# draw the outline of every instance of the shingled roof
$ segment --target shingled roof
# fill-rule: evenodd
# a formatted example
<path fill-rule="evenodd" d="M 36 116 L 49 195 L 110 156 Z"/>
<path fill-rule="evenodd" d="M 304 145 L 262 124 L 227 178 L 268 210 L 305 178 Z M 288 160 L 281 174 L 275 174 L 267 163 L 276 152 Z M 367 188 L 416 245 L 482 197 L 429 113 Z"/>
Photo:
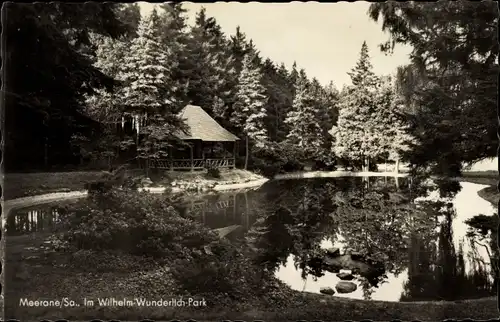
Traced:
<path fill-rule="evenodd" d="M 179 114 L 180 117 L 184 119 L 190 130 L 189 134 L 180 133 L 176 136 L 183 140 L 196 140 L 220 142 L 229 141 L 233 142 L 240 139 L 238 137 L 228 131 L 219 124 L 207 113 L 199 106 L 191 105 L 187 105 Z"/>

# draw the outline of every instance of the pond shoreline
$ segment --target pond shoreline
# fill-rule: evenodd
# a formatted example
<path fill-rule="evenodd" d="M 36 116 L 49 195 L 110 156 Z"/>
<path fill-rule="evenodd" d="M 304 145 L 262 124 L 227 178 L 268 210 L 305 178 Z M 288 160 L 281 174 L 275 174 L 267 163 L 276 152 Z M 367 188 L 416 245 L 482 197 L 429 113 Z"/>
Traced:
<path fill-rule="evenodd" d="M 257 188 L 261 186 L 266 182 L 270 180 L 266 178 L 259 179 L 238 183 L 218 184 L 208 188 L 204 188 L 204 184 L 197 185 L 196 182 L 193 186 L 193 190 L 205 192 L 212 192 L 210 191 L 218 192 L 236 190 L 242 189 Z M 146 191 L 152 193 L 162 193 L 166 191 L 167 187 L 160 186 L 158 187 L 147 187 L 139 188 L 139 191 Z M 171 191 L 175 193 L 188 192 L 189 190 L 175 186 L 171 186 Z"/>
<path fill-rule="evenodd" d="M 273 179 L 279 180 L 288 179 L 295 179 L 318 178 L 324 178 L 347 177 L 406 177 L 410 174 L 406 173 L 384 172 L 358 172 L 335 170 L 337 171 L 309 171 L 297 172 L 281 174 L 276 175 Z"/>
<path fill-rule="evenodd" d="M 269 180 L 280 180 L 294 179 L 340 177 L 361 177 L 365 176 L 374 177 L 405 177 L 409 175 L 405 173 L 381 172 L 360 172 L 338 171 L 311 171 L 309 172 L 300 172 L 276 175 L 273 179 L 269 179 L 261 176 L 258 179 L 247 182 L 224 184 L 218 184 L 202 192 L 219 192 L 243 189 L 251 188 L 255 189 L 261 186 Z M 11 210 L 17 208 L 22 208 L 52 202 L 82 198 L 88 194 L 86 190 L 62 192 L 55 192 L 5 200 L 2 201 L 2 207 L 5 215 Z M 163 193 L 167 187 L 159 186 L 161 187 L 152 187 L 138 188 L 153 193 Z M 460 178 L 453 178 L 457 180 L 475 183 L 474 177 L 465 176 Z M 172 191 L 178 193 L 186 191 L 178 187 L 172 187 Z M 480 197 L 491 202 L 491 200 L 484 198 L 484 195 L 480 194 Z M 200 190 L 197 186 L 194 190 Z"/>
<path fill-rule="evenodd" d="M 2 207 L 5 214 L 7 214 L 11 209 L 22 208 L 54 202 L 75 199 L 87 197 L 88 193 L 85 189 L 80 191 L 62 192 L 56 192 L 7 200 L 3 201 Z M 218 192 L 249 189 L 255 189 L 261 186 L 270 179 L 265 178 L 240 183 L 222 184 L 216 185 L 209 190 L 205 190 L 202 192 Z M 145 187 L 143 188 L 139 188 L 138 191 L 146 191 L 152 193 L 163 193 L 166 191 L 167 187 Z M 186 191 L 178 187 L 172 187 L 172 192 L 177 193 L 185 192 Z M 194 188 L 198 191 L 198 186 Z"/>

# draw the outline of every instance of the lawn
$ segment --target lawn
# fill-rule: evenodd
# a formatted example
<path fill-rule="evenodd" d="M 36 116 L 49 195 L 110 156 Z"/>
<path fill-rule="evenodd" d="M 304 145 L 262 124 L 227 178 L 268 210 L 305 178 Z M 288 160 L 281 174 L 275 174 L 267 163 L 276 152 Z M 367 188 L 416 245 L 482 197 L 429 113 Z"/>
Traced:
<path fill-rule="evenodd" d="M 499 181 L 499 175 L 498 171 L 483 171 L 479 172 L 464 172 L 462 176 L 459 180 L 478 184 L 489 185 L 478 192 L 479 196 L 493 204 L 496 207 L 498 207 L 499 195 L 497 188 Z"/>
<path fill-rule="evenodd" d="M 6 174 L 4 179 L 3 194 L 4 200 L 14 199 L 24 197 L 44 194 L 48 193 L 76 191 L 83 190 L 85 183 L 96 180 L 102 176 L 102 172 L 98 171 L 91 171 L 87 172 L 74 172 L 20 173 Z M 161 179 L 156 182 L 156 185 L 160 185 L 168 181 L 169 182 L 173 180 L 182 181 L 189 181 L 200 180 L 211 181 L 221 183 L 240 183 L 261 177 L 249 171 L 238 169 L 232 170 L 224 170 L 220 171 L 220 178 L 206 178 L 206 171 L 192 172 L 178 172 L 168 173 L 168 179 Z M 163 173 L 160 177 L 164 178 Z M 137 173 L 132 174 L 137 176 Z"/>
<path fill-rule="evenodd" d="M 497 171 L 470 171 L 468 172 L 463 172 L 462 176 L 458 179 L 461 181 L 465 181 L 479 184 L 492 185 L 496 186 L 498 183 L 500 179 L 499 172 Z"/>
<path fill-rule="evenodd" d="M 5 174 L 4 179 L 3 194 L 4 200 L 6 200 L 55 192 L 65 192 L 83 190 L 85 183 L 95 180 L 101 176 L 101 172 L 97 171 L 89 171 L 87 172 L 65 172 L 29 173 L 19 173 Z"/>

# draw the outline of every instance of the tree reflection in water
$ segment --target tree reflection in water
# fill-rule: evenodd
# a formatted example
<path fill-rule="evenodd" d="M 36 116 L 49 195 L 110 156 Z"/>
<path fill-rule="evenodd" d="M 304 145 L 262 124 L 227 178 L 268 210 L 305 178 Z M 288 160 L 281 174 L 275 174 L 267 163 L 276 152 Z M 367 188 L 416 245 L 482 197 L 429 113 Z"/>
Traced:
<path fill-rule="evenodd" d="M 383 178 L 371 178 L 368 182 L 359 178 L 336 178 L 332 179 L 295 180 L 271 182 L 261 189 L 254 209 L 260 219 L 247 234 L 249 240 L 258 250 L 257 263 L 275 271 L 280 265 L 284 265 L 290 255 L 294 256 L 296 268 L 301 271 L 303 279 L 309 274 L 320 278 L 324 273 L 322 267 L 315 264 L 314 259 L 322 253 L 321 244 L 326 238 L 334 242 L 342 236 L 343 252 L 355 252 L 371 263 L 382 264 L 384 269 L 376 276 L 358 278 L 365 298 L 369 299 L 377 286 L 388 281 L 387 272 L 397 276 L 404 271 L 408 274 L 400 301 L 432 300 L 454 300 L 495 295 L 492 279 L 497 275 L 498 269 L 490 270 L 490 265 L 484 262 L 470 246 L 465 254 L 463 242 L 458 245 L 454 242 L 452 224 L 456 214 L 451 202 L 460 189 L 460 184 L 454 181 L 444 180 L 433 182 L 427 178 L 413 178 L 411 189 L 408 184 L 400 182 L 399 188 L 393 184 L 387 184 Z M 471 227 L 468 237 L 469 243 L 478 247 L 496 233 Z M 492 264 L 498 266 L 498 253 L 490 251 Z M 421 199 L 432 194 L 438 196 L 433 199 Z M 497 250 L 488 240 L 488 248 Z M 469 238 L 480 239 L 484 240 L 473 242 Z M 489 276 L 491 270 L 493 277 Z"/>

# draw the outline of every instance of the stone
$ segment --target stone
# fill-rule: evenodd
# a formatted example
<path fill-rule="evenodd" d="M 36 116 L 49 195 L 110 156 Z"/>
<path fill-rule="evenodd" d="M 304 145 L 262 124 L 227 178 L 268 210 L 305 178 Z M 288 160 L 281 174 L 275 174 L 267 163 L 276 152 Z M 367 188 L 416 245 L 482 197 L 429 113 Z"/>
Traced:
<path fill-rule="evenodd" d="M 349 281 L 354 279 L 354 276 L 350 273 L 345 272 L 341 272 L 335 275 L 337 276 L 337 277 L 342 280 Z"/>
<path fill-rule="evenodd" d="M 328 295 L 333 295 L 335 294 L 335 290 L 331 289 L 333 288 L 327 287 L 321 287 L 320 289 L 320 293 Z"/>
<path fill-rule="evenodd" d="M 141 179 L 141 181 L 140 182 L 143 187 L 148 187 L 153 184 L 152 180 L 151 179 L 146 177 L 146 178 Z"/>
<path fill-rule="evenodd" d="M 340 254 L 340 249 L 336 247 L 334 247 L 327 249 L 326 252 L 329 256 L 339 256 Z"/>
<path fill-rule="evenodd" d="M 352 282 L 342 281 L 340 281 L 335 287 L 336 291 L 343 294 L 347 293 L 351 293 L 355 291 L 357 288 L 356 284 Z"/>

